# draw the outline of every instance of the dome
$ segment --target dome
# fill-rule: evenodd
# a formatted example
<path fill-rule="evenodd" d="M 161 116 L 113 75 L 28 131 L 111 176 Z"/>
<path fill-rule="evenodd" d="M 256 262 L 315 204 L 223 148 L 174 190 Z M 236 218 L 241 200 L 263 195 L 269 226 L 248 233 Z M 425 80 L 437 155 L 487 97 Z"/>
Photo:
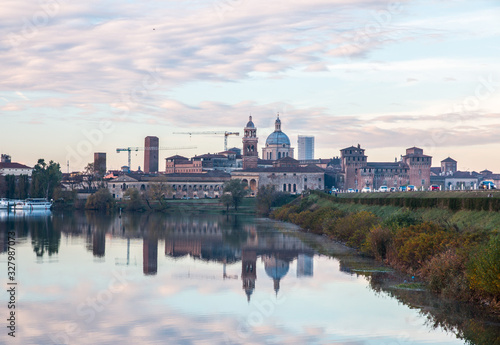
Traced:
<path fill-rule="evenodd" d="M 280 131 L 275 131 L 269 135 L 266 141 L 266 146 L 269 145 L 280 145 L 280 146 L 284 144 L 286 145 L 290 145 L 290 141 L 287 135 L 284 133 Z"/>
<path fill-rule="evenodd" d="M 273 279 L 278 280 L 282 279 L 288 272 L 289 270 L 289 266 L 288 262 L 285 261 L 274 257 L 267 257 L 264 259 L 265 263 L 265 271 L 268 276 Z"/>
<path fill-rule="evenodd" d="M 255 126 L 252 120 L 252 116 L 249 116 L 249 120 L 246 126 L 246 128 L 255 128 Z"/>

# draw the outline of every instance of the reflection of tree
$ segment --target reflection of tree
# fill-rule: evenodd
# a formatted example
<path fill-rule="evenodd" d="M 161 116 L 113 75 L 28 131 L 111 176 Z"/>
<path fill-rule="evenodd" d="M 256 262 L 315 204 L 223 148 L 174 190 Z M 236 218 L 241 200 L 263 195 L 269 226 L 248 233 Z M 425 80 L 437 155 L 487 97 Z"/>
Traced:
<path fill-rule="evenodd" d="M 341 267 L 344 267 L 344 272 L 353 272 L 366 278 L 369 282 L 372 289 L 381 294 L 385 294 L 394 298 L 413 309 L 419 310 L 419 313 L 427 319 L 426 325 L 432 329 L 441 328 L 448 332 L 455 334 L 457 338 L 465 340 L 467 344 L 476 345 L 483 345 L 500 344 L 500 334 L 499 319 L 486 311 L 472 304 L 453 301 L 440 298 L 428 291 L 419 291 L 407 289 L 401 289 L 393 287 L 400 281 L 403 281 L 404 277 L 392 272 L 374 272 L 369 268 L 365 267 L 367 263 L 352 256 L 344 256 L 339 259 Z"/>
<path fill-rule="evenodd" d="M 37 257 L 42 257 L 46 253 L 50 256 L 58 253 L 59 245 L 60 244 L 61 232 L 55 229 L 54 229 L 52 221 L 50 217 L 43 217 L 45 218 L 34 221 L 29 222 L 29 226 L 31 235 L 31 239 L 34 252 L 36 253 Z"/>

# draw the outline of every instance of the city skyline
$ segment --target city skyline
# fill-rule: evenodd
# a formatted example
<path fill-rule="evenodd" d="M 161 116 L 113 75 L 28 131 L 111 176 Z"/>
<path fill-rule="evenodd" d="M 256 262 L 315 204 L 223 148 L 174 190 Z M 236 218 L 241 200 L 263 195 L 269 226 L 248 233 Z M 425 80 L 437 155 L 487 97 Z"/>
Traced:
<path fill-rule="evenodd" d="M 228 147 L 241 147 L 242 132 L 249 115 L 253 115 L 261 151 L 263 139 L 273 132 L 275 116 L 278 112 L 291 142 L 296 144 L 298 135 L 315 136 L 315 158 L 330 158 L 338 155 L 340 149 L 360 143 L 373 161 L 392 161 L 410 147 L 422 147 L 433 159 L 433 167 L 449 156 L 458 161 L 458 170 L 500 170 L 500 162 L 490 160 L 500 148 L 500 96 L 500 64 L 497 60 L 500 34 L 500 4 L 494 1 L 424 3 L 413 1 L 396 2 L 378 1 L 328 1 L 322 0 L 267 3 L 259 1 L 205 1 L 119 4 L 112 2 L 73 4 L 54 0 L 45 2 L 23 1 L 23 6 L 13 2 L 1 13 L 2 59 L 0 109 L 1 123 L 0 152 L 11 155 L 13 160 L 33 167 L 39 157 L 59 162 L 64 173 L 69 158 L 71 171 L 80 170 L 93 159 L 94 152 L 106 152 L 109 168 L 117 169 L 128 161 L 125 153 L 116 153 L 116 147 L 143 147 L 145 136 L 158 136 L 161 146 L 198 146 L 195 150 L 160 151 L 159 170 L 164 171 L 164 158 L 176 154 L 186 156 L 223 151 L 223 135 L 202 136 L 174 135 L 176 131 L 228 131 L 241 133 L 228 138 Z M 132 155 L 132 168 L 143 167 L 143 152 Z"/>

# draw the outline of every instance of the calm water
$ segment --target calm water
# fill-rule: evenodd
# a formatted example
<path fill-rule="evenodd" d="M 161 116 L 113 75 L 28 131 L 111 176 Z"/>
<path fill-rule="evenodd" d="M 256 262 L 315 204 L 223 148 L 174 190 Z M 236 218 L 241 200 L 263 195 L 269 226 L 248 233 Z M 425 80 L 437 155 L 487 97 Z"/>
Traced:
<path fill-rule="evenodd" d="M 15 229 L 17 238 L 16 251 L 16 339 L 7 336 L 8 328 L 1 326 L 0 342 L 12 344 L 307 344 L 495 344 L 500 340 L 498 320 L 489 320 L 481 313 L 455 303 L 435 299 L 424 292 L 395 289 L 394 285 L 404 279 L 384 270 L 374 262 L 357 256 L 347 249 L 318 237 L 297 232 L 293 226 L 264 219 L 210 215 L 137 215 L 109 216 L 92 213 L 36 214 L 0 214 L 0 271 L 3 287 L 7 287 L 7 231 Z M 0 310 L 2 320 L 8 319 L 7 294 L 4 288 Z"/>

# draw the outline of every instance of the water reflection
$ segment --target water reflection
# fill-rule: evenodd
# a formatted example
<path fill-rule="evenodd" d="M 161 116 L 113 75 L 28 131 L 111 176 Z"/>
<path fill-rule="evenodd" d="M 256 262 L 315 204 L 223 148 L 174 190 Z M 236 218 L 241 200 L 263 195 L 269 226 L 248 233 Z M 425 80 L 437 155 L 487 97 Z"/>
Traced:
<path fill-rule="evenodd" d="M 78 270 L 113 272 L 116 267 L 126 269 L 129 275 L 142 278 L 137 284 L 129 283 L 144 296 L 142 300 L 120 300 L 124 306 L 140 304 L 141 318 L 150 319 L 148 303 L 162 305 L 172 292 L 171 309 L 193 308 L 197 323 L 200 317 L 214 318 L 223 317 L 215 311 L 223 305 L 235 306 L 229 313 L 231 319 L 253 314 L 251 308 L 266 301 L 279 301 L 284 294 L 289 301 L 282 313 L 271 316 L 298 333 L 295 318 L 308 323 L 310 318 L 318 319 L 292 343 L 329 343 L 339 340 L 343 329 L 329 335 L 328 325 L 342 322 L 333 318 L 337 313 L 347 320 L 351 310 L 362 303 L 378 305 L 381 297 L 394 299 L 420 313 L 419 325 L 426 325 L 425 334 L 434 329 L 437 335 L 450 331 L 468 344 L 499 344 L 499 320 L 467 305 L 439 299 L 425 292 L 395 289 L 394 285 L 402 279 L 393 272 L 381 272 L 376 262 L 356 255 L 344 247 L 327 243 L 321 238 L 291 231 L 284 224 L 250 218 L 229 217 L 216 215 L 192 216 L 154 214 L 111 216 L 93 213 L 54 213 L 0 215 L 0 251 L 4 256 L 7 249 L 6 231 L 15 229 L 20 247 L 26 246 L 33 253 L 38 263 L 54 262 L 43 258 L 58 258 L 63 263 L 72 257 L 66 253 L 78 252 L 78 246 L 84 255 L 78 257 Z M 404 341 L 386 334 L 378 341 L 363 334 L 364 316 L 360 311 L 360 335 L 352 334 L 344 341 L 379 344 L 386 342 L 423 344 L 427 342 L 419 339 L 426 336 L 416 333 Z M 68 271 L 60 285 L 52 287 L 55 291 L 68 284 L 75 292 L 88 284 L 79 274 Z M 387 324 L 375 326 L 381 328 L 408 316 L 405 309 L 398 309 L 400 314 L 386 315 L 384 309 L 369 309 L 373 319 L 381 314 Z M 255 328 L 256 343 L 271 339 L 269 328 Z M 337 301 L 334 307 L 327 305 L 344 290 L 357 292 L 347 301 Z M 316 337 L 307 335 L 311 326 L 323 330 L 324 334 Z M 180 317 L 186 319 L 187 315 L 157 314 L 158 319 Z M 364 278 L 371 290 L 363 291 L 358 288 Z M 199 315 L 202 303 L 207 303 L 209 312 Z M 222 294 L 220 303 L 211 306 L 211 301 Z M 456 344 L 464 342 L 452 339 L 441 344 Z M 300 307 L 301 301 L 307 297 L 311 304 Z M 246 343 L 246 341 L 232 339 L 229 343 Z M 117 312 L 111 316 L 112 322 L 117 322 L 113 318 L 122 314 Z M 64 300 L 60 302 L 66 309 L 69 302 Z M 222 286 L 208 282 L 225 282 Z M 345 302 L 348 308 L 341 308 L 341 302 Z M 177 339 L 171 343 L 180 343 L 182 339 Z M 149 341 L 162 341 L 159 337 Z M 91 295 L 100 295 L 95 290 Z M 148 290 L 151 285 L 157 289 Z M 160 309 L 162 313 L 169 308 Z M 275 325 L 276 332 L 281 329 Z M 415 332 L 421 332 L 417 326 Z"/>

